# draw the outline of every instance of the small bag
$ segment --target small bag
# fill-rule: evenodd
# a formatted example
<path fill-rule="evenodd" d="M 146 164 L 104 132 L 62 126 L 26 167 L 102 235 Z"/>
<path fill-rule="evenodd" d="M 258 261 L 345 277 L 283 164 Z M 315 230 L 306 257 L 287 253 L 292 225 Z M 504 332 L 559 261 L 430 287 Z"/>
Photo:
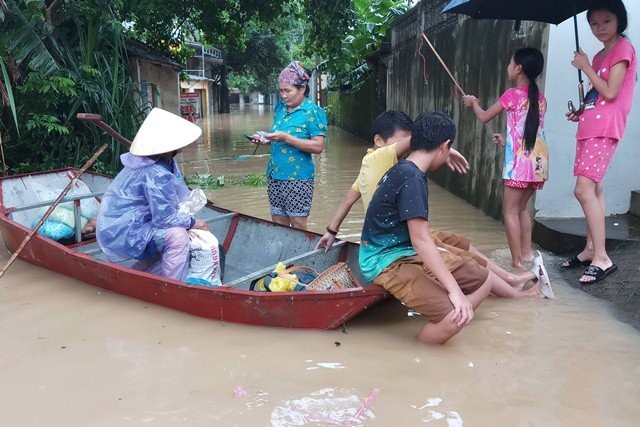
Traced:
<path fill-rule="evenodd" d="M 221 278 L 221 270 L 219 246 L 217 238 L 209 231 L 198 229 L 189 229 L 188 233 L 190 240 L 189 252 L 190 251 L 188 272 L 185 282 L 191 284 L 217 287 L 222 285 Z"/>
<path fill-rule="evenodd" d="M 282 292 L 299 291 L 306 289 L 306 285 L 315 279 L 319 275 L 312 268 L 305 266 L 291 266 L 287 268 L 283 263 L 279 262 L 276 266 L 273 272 L 252 281 L 249 289 L 253 291 Z"/>
<path fill-rule="evenodd" d="M 360 283 L 353 274 L 345 262 L 340 262 L 319 274 L 318 277 L 306 286 L 306 290 L 322 290 L 327 291 L 352 288 L 361 287 Z"/>

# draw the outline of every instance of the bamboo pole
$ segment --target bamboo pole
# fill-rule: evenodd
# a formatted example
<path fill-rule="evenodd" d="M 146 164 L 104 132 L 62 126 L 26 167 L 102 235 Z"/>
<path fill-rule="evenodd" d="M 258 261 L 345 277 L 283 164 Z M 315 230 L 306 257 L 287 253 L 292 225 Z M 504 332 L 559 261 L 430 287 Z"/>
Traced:
<path fill-rule="evenodd" d="M 424 33 L 422 33 L 422 36 L 438 59 L 459 91 L 460 91 L 463 96 L 467 95 L 455 78 L 444 61 L 430 41 Z"/>
<path fill-rule="evenodd" d="M 435 48 L 427 37 L 423 32 L 422 36 L 429 46 L 445 70 L 457 88 L 463 96 L 467 96 L 466 92 L 465 92 L 461 86 L 455 78 L 450 70 Z M 487 129 L 492 136 L 494 133 L 493 129 L 488 123 L 484 123 L 484 125 Z"/>
<path fill-rule="evenodd" d="M 71 189 L 76 182 L 76 181 L 88 168 L 92 166 L 100 155 L 108 148 L 109 144 L 103 144 L 95 153 L 82 167 L 77 175 L 73 178 L 48 209 L 43 216 L 33 228 L 12 255 L 6 264 L 0 271 L 0 279 L 9 267 L 19 255 L 29 241 L 42 225 L 61 201 Z"/>

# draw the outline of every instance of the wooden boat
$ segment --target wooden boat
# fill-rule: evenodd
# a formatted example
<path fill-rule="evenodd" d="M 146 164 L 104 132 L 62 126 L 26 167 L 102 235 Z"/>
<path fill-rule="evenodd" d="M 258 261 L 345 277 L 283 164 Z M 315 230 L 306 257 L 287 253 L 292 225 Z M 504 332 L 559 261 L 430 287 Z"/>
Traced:
<path fill-rule="evenodd" d="M 223 287 L 196 286 L 132 269 L 133 262 L 113 263 L 108 261 L 94 238 L 84 239 L 76 226 L 76 238 L 58 242 L 38 234 L 34 235 L 19 254 L 20 259 L 74 278 L 86 283 L 118 293 L 192 314 L 218 320 L 256 325 L 294 328 L 335 329 L 388 295 L 382 288 L 368 283 L 358 268 L 358 244 L 339 240 L 327 253 L 313 249 L 321 236 L 316 233 L 281 226 L 271 222 L 223 209 L 209 203 L 196 215 L 207 222 L 211 230 L 219 239 L 225 252 Z M 68 183 L 75 169 L 59 170 L 0 178 L 0 229 L 9 250 L 14 252 L 31 230 L 43 206 L 50 206 L 54 200 L 41 201 L 30 186 L 33 180 L 59 194 Z M 363 287 L 330 291 L 262 292 L 248 290 L 251 281 L 271 272 L 278 262 L 309 266 L 318 271 L 323 271 L 341 261 L 345 261 Z M 63 202 L 72 201 L 78 207 L 81 199 L 100 197 L 111 183 L 111 178 L 86 171 L 79 179 L 90 189 L 92 193 L 64 198 Z"/>

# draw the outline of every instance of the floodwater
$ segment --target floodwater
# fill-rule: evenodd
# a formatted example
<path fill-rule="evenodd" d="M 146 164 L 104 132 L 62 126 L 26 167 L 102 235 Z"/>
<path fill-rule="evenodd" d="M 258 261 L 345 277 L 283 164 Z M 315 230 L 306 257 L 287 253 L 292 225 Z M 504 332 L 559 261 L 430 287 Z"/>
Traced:
<path fill-rule="evenodd" d="M 636 426 L 640 417 L 640 333 L 617 320 L 606 304 L 562 282 L 552 267 L 558 260 L 548 253 L 544 254 L 557 299 L 519 301 L 490 298 L 480 306 L 472 323 L 444 347 L 428 347 L 415 340 L 425 320 L 408 314 L 402 305 L 390 299 L 332 332 L 255 327 L 204 319 L 107 292 L 17 260 L 0 281 L 0 412 L 3 426 L 125 426 L 132 425 L 291 426 L 296 425 L 461 426 Z M 186 174 L 224 176 L 226 181 L 262 171 L 266 157 L 250 157 L 243 160 L 210 160 L 252 154 L 254 148 L 241 134 L 270 127 L 270 112 L 254 110 L 218 117 L 208 124 L 208 138 L 181 155 Z M 367 143 L 331 127 L 327 149 L 318 160 L 318 177 L 310 229 L 322 232 L 356 173 Z M 508 262 L 508 251 L 502 225 L 434 185 L 430 187 L 433 226 L 470 235 L 475 245 L 502 264 Z M 207 192 L 218 205 L 268 219 L 266 188 L 229 185 Z M 340 234 L 356 241 L 363 221 L 359 205 L 344 223 Z M 257 155 L 266 153 L 266 147 L 259 147 Z"/>

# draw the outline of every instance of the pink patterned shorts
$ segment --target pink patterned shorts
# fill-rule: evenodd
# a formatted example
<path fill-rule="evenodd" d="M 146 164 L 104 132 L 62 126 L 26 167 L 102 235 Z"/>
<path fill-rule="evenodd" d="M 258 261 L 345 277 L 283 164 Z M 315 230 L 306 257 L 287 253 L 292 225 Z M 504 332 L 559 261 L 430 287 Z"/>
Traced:
<path fill-rule="evenodd" d="M 541 190 L 543 187 L 545 181 L 535 182 L 530 182 L 513 180 L 505 179 L 503 181 L 505 186 L 508 187 L 521 189 L 532 188 L 536 190 Z"/>
<path fill-rule="evenodd" d="M 608 169 L 618 144 L 618 140 L 613 138 L 605 137 L 595 137 L 579 140 L 577 141 L 574 168 L 574 176 L 584 176 L 591 179 L 596 182 L 601 182 Z"/>

